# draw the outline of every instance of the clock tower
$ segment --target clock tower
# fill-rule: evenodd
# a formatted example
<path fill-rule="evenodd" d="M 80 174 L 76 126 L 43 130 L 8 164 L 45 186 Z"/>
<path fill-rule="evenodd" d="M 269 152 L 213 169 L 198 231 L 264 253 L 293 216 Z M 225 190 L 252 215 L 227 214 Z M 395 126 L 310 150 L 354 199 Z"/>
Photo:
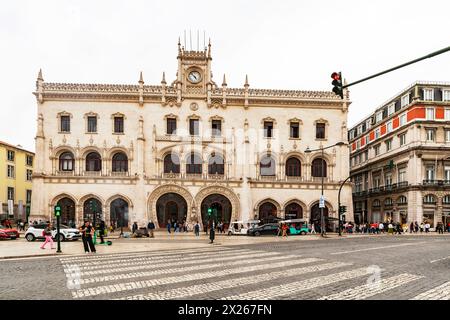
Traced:
<path fill-rule="evenodd" d="M 172 84 L 177 88 L 178 94 L 182 96 L 182 100 L 185 98 L 203 98 L 208 101 L 207 97 L 210 96 L 211 92 L 217 85 L 212 81 L 211 62 L 212 61 L 211 54 L 211 43 L 208 44 L 208 48 L 205 47 L 203 51 L 188 51 L 182 46 L 178 40 L 178 54 L 177 58 L 178 62 L 177 80 Z"/>

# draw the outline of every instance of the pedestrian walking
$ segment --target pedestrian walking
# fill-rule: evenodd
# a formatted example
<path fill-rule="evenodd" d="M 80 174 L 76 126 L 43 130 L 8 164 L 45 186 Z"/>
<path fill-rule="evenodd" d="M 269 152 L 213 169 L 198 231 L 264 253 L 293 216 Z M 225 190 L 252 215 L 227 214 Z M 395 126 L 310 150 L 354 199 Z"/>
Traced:
<path fill-rule="evenodd" d="M 210 234 L 210 243 L 212 244 L 215 238 L 215 225 L 214 220 L 211 225 Z"/>
<path fill-rule="evenodd" d="M 421 234 L 424 230 L 425 226 L 423 222 L 420 224 L 420 232 Z"/>
<path fill-rule="evenodd" d="M 283 223 L 282 228 L 282 237 L 287 238 L 287 233 L 288 227 L 286 223 Z"/>
<path fill-rule="evenodd" d="M 102 220 L 101 219 L 98 230 L 100 238 L 100 244 L 104 244 L 105 242 L 104 243 L 104 238 L 106 227 L 105 222 Z"/>
<path fill-rule="evenodd" d="M 388 226 L 388 234 L 392 234 L 393 236 L 394 232 L 394 227 L 392 223 L 389 223 Z"/>
<path fill-rule="evenodd" d="M 172 221 L 168 220 L 167 225 L 167 230 L 170 235 L 171 232 L 171 222 Z"/>
<path fill-rule="evenodd" d="M 132 226 L 132 233 L 134 234 L 138 229 L 138 227 L 137 222 L 134 222 Z"/>
<path fill-rule="evenodd" d="M 379 224 L 379 230 L 384 234 L 385 233 L 384 226 L 384 225 L 381 221 Z"/>
<path fill-rule="evenodd" d="M 199 221 L 197 221 L 194 227 L 195 236 L 198 237 L 199 237 L 200 227 L 199 223 L 197 222 Z"/>
<path fill-rule="evenodd" d="M 414 231 L 416 234 L 419 230 L 419 226 L 417 222 L 418 221 L 415 221 L 414 226 Z"/>
<path fill-rule="evenodd" d="M 45 241 L 40 247 L 41 249 L 45 249 L 45 245 L 48 243 L 50 243 L 51 249 L 55 249 L 54 244 L 54 242 L 52 238 L 52 224 L 49 224 L 43 231 L 43 236 L 45 237 Z"/>
<path fill-rule="evenodd" d="M 311 226 L 311 234 L 316 234 L 316 231 L 315 224 L 314 222 Z"/>
<path fill-rule="evenodd" d="M 150 220 L 147 226 L 148 229 L 150 234 L 150 238 L 154 238 L 154 234 L 155 224 L 151 221 L 153 220 Z"/>
<path fill-rule="evenodd" d="M 436 227 L 436 231 L 440 234 L 443 234 L 444 232 L 443 228 L 443 224 L 442 222 L 438 222 Z"/>
<path fill-rule="evenodd" d="M 410 227 L 410 233 L 413 233 L 415 228 L 414 229 L 414 224 L 415 223 L 411 222 Z"/>
<path fill-rule="evenodd" d="M 91 225 L 89 221 L 85 221 L 83 226 L 79 228 L 82 234 L 82 239 L 84 247 L 85 253 L 90 253 L 88 252 L 95 253 L 96 251 L 92 238 L 95 231 L 94 227 Z"/>
<path fill-rule="evenodd" d="M 430 225 L 428 222 L 424 225 L 425 231 L 425 233 L 429 233 Z"/>

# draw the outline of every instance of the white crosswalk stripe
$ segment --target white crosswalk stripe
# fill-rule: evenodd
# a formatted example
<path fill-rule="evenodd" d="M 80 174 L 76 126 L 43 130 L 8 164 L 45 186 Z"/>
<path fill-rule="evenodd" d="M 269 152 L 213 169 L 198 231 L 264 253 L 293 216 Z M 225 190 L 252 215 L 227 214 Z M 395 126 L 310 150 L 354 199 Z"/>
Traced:
<path fill-rule="evenodd" d="M 100 261 L 111 260 L 119 258 L 147 257 L 158 256 L 176 256 L 186 254 L 198 253 L 207 252 L 217 252 L 215 253 L 238 251 L 242 250 L 248 251 L 248 249 L 238 249 L 220 248 L 214 247 L 216 248 L 199 248 L 194 250 L 192 249 L 185 249 L 175 250 L 170 252 L 164 251 L 152 251 L 149 247 L 149 251 L 130 253 L 106 254 L 84 255 L 72 257 L 60 258 L 61 263 L 70 263 L 78 261 L 86 262 L 89 261 Z"/>
<path fill-rule="evenodd" d="M 252 266 L 244 267 L 239 266 L 228 269 L 197 273 L 190 273 L 180 276 L 173 276 L 162 278 L 123 283 L 116 285 L 107 285 L 86 289 L 80 289 L 72 292 L 73 298 L 78 298 L 106 294 L 111 292 L 128 291 L 133 289 L 133 285 L 139 288 L 147 288 L 158 285 L 162 285 L 178 283 L 188 281 L 202 280 L 248 272 L 262 271 L 267 269 L 280 268 L 296 265 L 304 263 L 309 263 L 321 261 L 321 259 L 313 258 L 306 258 L 298 260 L 291 260 L 278 262 L 274 262 L 274 258 L 268 258 L 265 264 L 260 264 Z"/>
<path fill-rule="evenodd" d="M 106 298 L 124 300 L 144 300 L 189 299 L 201 297 L 205 294 L 222 299 L 241 300 L 269 300 L 301 296 L 312 296 L 306 291 L 338 283 L 340 293 L 335 289 L 319 299 L 325 300 L 340 299 L 365 299 L 384 293 L 422 278 L 422 276 L 405 273 L 384 278 L 380 277 L 377 281 L 369 283 L 373 272 L 373 268 L 360 266 L 352 268 L 353 264 L 348 262 L 333 261 L 274 251 L 216 247 L 211 248 L 187 249 L 168 251 L 128 253 L 122 254 L 80 256 L 60 259 L 68 281 L 68 287 L 74 299 L 95 298 Z M 450 281 L 437 287 L 415 296 L 413 300 L 432 299 L 450 299 Z M 355 287 L 355 283 L 362 284 Z"/>
<path fill-rule="evenodd" d="M 402 274 L 383 279 L 379 281 L 372 283 L 365 284 L 358 287 L 353 288 L 331 295 L 322 297 L 318 300 L 356 300 L 365 299 L 376 295 L 393 289 L 406 284 L 413 281 L 423 278 L 423 276 L 421 276 L 404 273 Z"/>
<path fill-rule="evenodd" d="M 297 268 L 290 269 L 286 271 L 278 271 L 265 274 L 248 277 L 241 277 L 227 280 L 192 286 L 173 289 L 169 290 L 146 294 L 137 295 L 123 298 L 120 300 L 160 300 L 184 298 L 186 299 L 195 295 L 202 294 L 209 292 L 238 287 L 272 280 L 281 279 L 287 277 L 304 275 L 304 274 L 337 268 L 352 265 L 349 263 L 335 262 L 319 265 Z"/>
<path fill-rule="evenodd" d="M 280 285 L 274 286 L 260 290 L 251 291 L 239 295 L 235 295 L 222 298 L 222 300 L 271 300 L 280 297 L 290 295 L 322 286 L 325 286 L 330 284 L 355 278 L 364 276 L 370 274 L 370 270 L 367 268 L 359 268 L 354 270 L 346 271 L 340 273 L 298 281 Z"/>
<path fill-rule="evenodd" d="M 281 256 L 276 253 L 266 253 L 262 254 L 248 255 L 251 260 L 236 261 L 237 258 L 233 258 L 235 261 L 218 263 L 209 263 L 207 262 L 220 261 L 226 261 L 226 259 L 211 259 L 202 261 L 202 265 L 184 266 L 180 266 L 180 261 L 165 264 L 141 266 L 140 269 L 157 269 L 149 271 L 130 273 L 127 271 L 131 271 L 137 267 L 127 268 L 108 269 L 102 270 L 96 270 L 96 274 L 100 271 L 107 274 L 114 272 L 128 272 L 123 274 L 109 275 L 84 279 L 80 279 L 80 284 L 84 284 L 117 280 L 129 279 L 139 277 L 145 277 L 159 275 L 182 272 L 201 271 L 199 270 L 218 268 L 230 266 L 236 266 L 272 261 L 275 259 L 280 260 Z M 282 258 L 292 259 L 298 257 L 294 256 L 283 256 Z M 92 272 L 81 272 L 80 276 L 92 274 Z"/>
<path fill-rule="evenodd" d="M 422 293 L 418 295 L 411 299 L 412 300 L 450 300 L 450 281 L 439 286 Z"/>
<path fill-rule="evenodd" d="M 110 265 L 114 266 L 115 268 L 129 266 L 138 265 L 142 265 L 143 263 L 150 262 L 156 263 L 160 261 L 168 262 L 171 261 L 179 261 L 182 259 L 186 259 L 187 261 L 191 261 L 196 262 L 199 257 L 203 262 L 205 258 L 213 256 L 219 256 L 224 258 L 232 256 L 235 260 L 237 255 L 245 255 L 254 254 L 259 252 L 261 253 L 264 251 L 246 250 L 238 250 L 234 252 L 227 252 L 219 254 L 217 252 L 211 253 L 194 253 L 182 256 L 168 256 L 170 257 L 162 256 L 155 256 L 157 257 L 150 256 L 138 257 L 136 258 L 130 257 L 126 259 L 121 259 L 104 261 L 84 262 L 78 262 L 64 263 L 62 267 L 68 268 L 72 268 L 75 266 L 82 270 L 88 270 L 103 269 Z"/>

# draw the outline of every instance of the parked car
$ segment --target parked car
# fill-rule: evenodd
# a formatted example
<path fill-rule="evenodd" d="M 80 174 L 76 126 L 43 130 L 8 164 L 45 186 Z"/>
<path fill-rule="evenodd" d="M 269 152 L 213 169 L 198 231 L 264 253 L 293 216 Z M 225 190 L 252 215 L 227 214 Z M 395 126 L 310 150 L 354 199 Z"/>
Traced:
<path fill-rule="evenodd" d="M 247 235 L 247 233 L 249 229 L 257 227 L 260 222 L 260 220 L 250 220 L 246 221 L 231 221 L 228 230 L 228 235 Z"/>
<path fill-rule="evenodd" d="M 49 225 L 45 223 L 41 223 L 43 224 L 30 225 L 25 234 L 26 241 L 34 241 L 37 239 L 46 239 L 43 235 L 43 230 Z M 59 236 L 61 241 L 68 240 L 77 240 L 81 238 L 81 234 L 79 230 L 74 228 L 71 228 L 65 225 L 60 225 L 60 232 Z M 56 227 L 53 227 L 52 234 L 52 238 L 56 239 L 57 233 Z"/>
<path fill-rule="evenodd" d="M 19 234 L 17 230 L 13 228 L 8 228 L 2 225 L 0 225 L 0 239 L 17 239 L 19 238 Z"/>
<path fill-rule="evenodd" d="M 277 235 L 278 231 L 278 223 L 267 223 L 269 224 L 264 224 L 264 225 L 249 229 L 247 234 L 251 236 L 270 235 Z"/>
<path fill-rule="evenodd" d="M 281 223 L 286 223 L 288 226 L 288 234 L 293 235 L 299 235 L 297 234 L 303 235 L 307 234 L 311 232 L 311 228 L 308 227 L 308 222 L 302 219 L 291 219 L 289 220 L 285 220 L 278 222 Z"/>

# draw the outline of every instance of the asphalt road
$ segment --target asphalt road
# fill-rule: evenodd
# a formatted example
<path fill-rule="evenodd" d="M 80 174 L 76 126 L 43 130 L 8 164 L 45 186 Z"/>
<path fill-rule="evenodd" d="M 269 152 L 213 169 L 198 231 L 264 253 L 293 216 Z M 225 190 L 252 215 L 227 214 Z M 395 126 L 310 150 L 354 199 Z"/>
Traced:
<path fill-rule="evenodd" d="M 356 238 L 326 239 L 306 241 L 279 241 L 241 245 L 213 245 L 208 248 L 187 249 L 116 254 L 10 259 L 0 260 L 0 299 L 218 299 L 390 299 L 450 299 L 450 236 L 446 235 L 418 236 L 401 235 L 391 236 L 369 236 Z"/>

